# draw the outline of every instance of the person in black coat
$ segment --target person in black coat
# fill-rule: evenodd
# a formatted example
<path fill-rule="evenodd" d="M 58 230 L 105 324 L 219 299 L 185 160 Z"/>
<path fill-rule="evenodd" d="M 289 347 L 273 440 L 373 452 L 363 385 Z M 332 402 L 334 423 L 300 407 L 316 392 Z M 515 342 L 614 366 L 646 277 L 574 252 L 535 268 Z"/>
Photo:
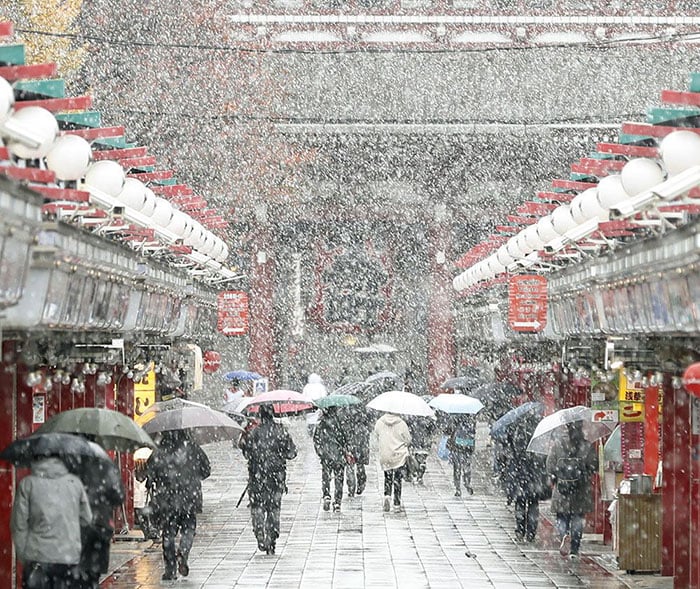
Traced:
<path fill-rule="evenodd" d="M 509 496 L 514 503 L 514 508 L 516 528 L 515 532 L 517 540 L 531 542 L 535 539 L 539 521 L 539 501 L 548 498 L 551 491 L 546 468 L 545 457 L 525 450 L 539 420 L 537 416 L 525 421 L 512 429 L 504 443 L 508 451 L 508 456 L 504 474 L 508 481 Z"/>
<path fill-rule="evenodd" d="M 365 489 L 367 478 L 366 467 L 369 463 L 370 445 L 370 437 L 372 426 L 371 420 L 366 408 L 362 403 L 342 409 L 343 421 L 349 445 L 350 461 L 346 468 L 348 496 L 361 495 Z"/>
<path fill-rule="evenodd" d="M 188 558 L 194 539 L 197 523 L 196 516 L 201 480 L 208 478 L 211 472 L 208 458 L 195 443 L 191 441 L 189 434 L 182 430 L 164 431 L 159 447 L 151 456 L 146 465 L 146 475 L 154 489 L 154 500 L 162 527 L 162 547 L 165 569 L 162 580 L 175 580 L 178 572 L 185 577 L 189 574 Z M 176 549 L 176 538 L 179 531 L 180 541 L 179 549 Z"/>
<path fill-rule="evenodd" d="M 79 477 L 84 485 L 93 516 L 92 524 L 81 528 L 82 551 L 79 569 L 80 573 L 79 587 L 86 589 L 96 589 L 99 585 L 100 575 L 107 572 L 109 568 L 109 558 L 111 542 L 114 532 L 111 521 L 115 507 L 121 504 L 126 496 L 119 470 L 113 461 L 85 459 L 76 470 Z"/>
<path fill-rule="evenodd" d="M 323 509 L 328 512 L 331 503 L 330 482 L 332 475 L 334 482 L 333 511 L 339 511 L 342 502 L 345 467 L 351 454 L 351 449 L 345 426 L 340 418 L 336 407 L 329 407 L 322 410 L 321 416 L 313 435 L 314 446 L 321 463 L 322 471 L 322 485 Z"/>
<path fill-rule="evenodd" d="M 268 554 L 274 554 L 280 529 L 280 515 L 282 495 L 286 490 L 286 462 L 296 457 L 297 449 L 291 437 L 283 425 L 275 422 L 273 418 L 274 412 L 272 405 L 262 404 L 258 412 L 259 424 L 247 430 L 240 442 L 240 447 L 248 463 L 248 489 L 253 527 L 259 549 Z"/>
<path fill-rule="evenodd" d="M 447 447 L 450 452 L 450 460 L 453 466 L 453 480 L 455 487 L 455 496 L 461 496 L 461 482 L 463 482 L 467 492 L 472 495 L 474 490 L 471 486 L 472 458 L 475 446 L 476 424 L 475 416 L 470 414 L 456 414 L 451 416 L 451 422 L 448 428 L 448 436 Z"/>
<path fill-rule="evenodd" d="M 411 463 L 414 467 L 406 474 L 406 481 L 414 480 L 419 484 L 423 485 L 423 477 L 426 471 L 427 461 L 427 457 L 432 446 L 433 439 L 437 430 L 437 424 L 435 420 L 429 417 L 415 416 L 407 416 L 405 419 L 411 433 L 412 440 L 411 445 L 411 453 L 414 459 Z"/>

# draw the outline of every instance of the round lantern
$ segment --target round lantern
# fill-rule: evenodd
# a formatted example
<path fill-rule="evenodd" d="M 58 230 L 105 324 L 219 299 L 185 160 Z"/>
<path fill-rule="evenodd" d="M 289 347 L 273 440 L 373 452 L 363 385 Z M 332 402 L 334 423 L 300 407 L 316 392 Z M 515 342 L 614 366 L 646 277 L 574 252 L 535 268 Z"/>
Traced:
<path fill-rule="evenodd" d="M 91 161 L 92 155 L 92 150 L 90 144 L 84 138 L 74 135 L 63 135 L 55 141 L 46 156 L 46 162 L 47 168 L 53 171 L 59 180 L 73 181 L 82 178 L 85 174 Z"/>
<path fill-rule="evenodd" d="M 630 196 L 624 189 L 620 175 L 611 175 L 603 178 L 599 181 L 597 195 L 598 193 L 598 200 L 601 206 L 606 209 L 610 209 L 623 202 L 629 200 Z"/>
<path fill-rule="evenodd" d="M 49 151 L 59 133 L 59 129 L 57 121 L 52 113 L 42 107 L 34 106 L 29 106 L 13 112 L 4 122 L 2 133 L 8 137 L 6 144 L 10 152 L 17 157 L 23 159 L 34 159 L 44 157 Z"/>
<path fill-rule="evenodd" d="M 145 185 L 137 179 L 131 178 L 126 178 L 124 184 L 122 191 L 117 195 L 117 199 L 124 205 L 139 212 L 144 207 L 145 199 Z"/>
<path fill-rule="evenodd" d="M 669 175 L 679 174 L 687 169 L 696 165 L 700 165 L 700 136 L 691 131 L 686 131 L 682 130 L 672 132 L 661 141 L 659 148 L 659 152 Z"/>
<path fill-rule="evenodd" d="M 203 357 L 203 371 L 209 374 L 216 372 L 220 368 L 221 362 L 221 353 L 211 350 L 208 351 L 204 352 Z"/>
<path fill-rule="evenodd" d="M 648 158 L 637 158 L 631 160 L 625 165 L 620 174 L 622 185 L 626 193 L 631 196 L 635 196 L 652 188 L 666 180 L 664 171 L 656 161 Z"/>
<path fill-rule="evenodd" d="M 124 170 L 118 162 L 110 160 L 101 160 L 91 164 L 87 169 L 84 179 L 85 185 L 92 187 L 114 198 L 116 198 L 123 190 L 126 178 Z"/>
<path fill-rule="evenodd" d="M 14 91 L 10 83 L 4 78 L 0 77 L 0 124 L 9 117 L 15 102 Z"/>
<path fill-rule="evenodd" d="M 690 365 L 685 371 L 682 378 L 683 384 L 687 391 L 696 396 L 700 396 L 700 361 Z"/>

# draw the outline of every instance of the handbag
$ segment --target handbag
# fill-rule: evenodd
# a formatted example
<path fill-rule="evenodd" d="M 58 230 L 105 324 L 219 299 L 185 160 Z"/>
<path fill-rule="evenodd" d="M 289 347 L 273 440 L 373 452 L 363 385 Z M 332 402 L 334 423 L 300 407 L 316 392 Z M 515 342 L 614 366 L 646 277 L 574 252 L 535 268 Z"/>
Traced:
<path fill-rule="evenodd" d="M 437 454 L 438 458 L 444 461 L 449 461 L 451 454 L 447 446 L 448 439 L 449 439 L 447 435 L 443 435 L 438 443 L 437 450 Z"/>
<path fill-rule="evenodd" d="M 34 562 L 27 565 L 29 571 L 25 578 L 23 585 L 24 589 L 50 589 L 50 584 L 49 579 L 46 571 L 41 564 L 42 563 Z"/>
<path fill-rule="evenodd" d="M 413 453 L 409 453 L 406 462 L 406 466 L 409 474 L 414 473 L 418 471 L 419 466 L 418 462 Z"/>

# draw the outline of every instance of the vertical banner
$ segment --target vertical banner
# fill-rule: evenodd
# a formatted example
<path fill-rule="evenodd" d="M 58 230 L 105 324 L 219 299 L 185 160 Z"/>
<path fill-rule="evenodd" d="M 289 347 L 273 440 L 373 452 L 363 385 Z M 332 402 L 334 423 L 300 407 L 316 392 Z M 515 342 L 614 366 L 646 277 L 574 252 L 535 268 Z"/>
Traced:
<path fill-rule="evenodd" d="M 248 294 L 243 291 L 226 291 L 219 293 L 217 300 L 218 313 L 217 330 L 224 335 L 229 336 L 241 336 L 248 333 L 249 325 L 249 305 Z"/>
<path fill-rule="evenodd" d="M 42 393 L 40 394 L 34 394 L 32 397 L 32 431 L 36 431 L 46 420 L 46 395 Z"/>
<path fill-rule="evenodd" d="M 143 416 L 146 411 L 156 400 L 156 375 L 152 365 L 150 369 L 139 383 L 134 383 L 134 418 L 137 423 L 141 425 L 145 423 L 155 415 L 153 412 L 144 418 Z"/>

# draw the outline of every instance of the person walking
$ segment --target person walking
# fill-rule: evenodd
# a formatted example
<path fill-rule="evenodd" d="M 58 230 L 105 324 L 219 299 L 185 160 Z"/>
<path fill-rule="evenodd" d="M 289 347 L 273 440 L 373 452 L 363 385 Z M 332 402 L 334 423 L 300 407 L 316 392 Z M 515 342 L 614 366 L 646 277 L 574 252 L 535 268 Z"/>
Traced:
<path fill-rule="evenodd" d="M 118 467 L 110 460 L 88 460 L 81 465 L 78 475 L 84 486 L 93 516 L 92 523 L 81 528 L 82 544 L 82 550 L 80 564 L 80 582 L 79 587 L 83 589 L 98 589 L 100 576 L 108 571 L 111 541 L 114 534 L 114 529 L 111 524 L 114 509 L 124 501 L 125 492 Z"/>
<path fill-rule="evenodd" d="M 366 486 L 367 477 L 366 467 L 369 463 L 370 446 L 371 422 L 367 409 L 363 404 L 357 404 L 343 409 L 343 422 L 349 443 L 350 463 L 346 467 L 346 477 L 349 497 L 362 494 Z"/>
<path fill-rule="evenodd" d="M 376 422 L 374 429 L 377 439 L 380 464 L 384 472 L 384 495 L 383 508 L 385 512 L 390 510 L 393 491 L 393 504 L 396 511 L 402 510 L 403 506 L 401 501 L 402 479 L 405 465 L 408 459 L 411 440 L 411 435 L 407 424 L 398 414 L 386 413 Z"/>
<path fill-rule="evenodd" d="M 162 549 L 165 568 L 162 580 L 176 580 L 178 571 L 182 576 L 188 576 L 189 570 L 188 557 L 193 544 L 197 523 L 198 492 L 202 481 L 210 476 L 210 464 L 206 455 L 190 438 L 189 434 L 184 430 L 164 431 L 159 446 L 153 453 L 146 463 L 146 475 L 154 488 L 154 500 L 162 528 Z M 180 534 L 179 549 L 177 545 L 177 534 Z"/>
<path fill-rule="evenodd" d="M 414 459 L 413 463 L 415 467 L 413 471 L 407 473 L 407 479 L 423 485 L 423 479 L 427 466 L 427 457 L 431 448 L 434 435 L 436 431 L 436 422 L 432 418 L 420 416 L 410 416 L 405 419 L 411 433 L 411 445 L 410 452 Z"/>
<path fill-rule="evenodd" d="M 584 436 L 582 420 L 567 424 L 564 435 L 556 440 L 546 461 L 547 472 L 552 476 L 555 484 L 552 495 L 551 508 L 556 515 L 556 528 L 561 541 L 560 552 L 563 557 L 578 558 L 583 532 L 585 514 L 593 510 L 593 502 L 591 481 L 593 473 L 598 469 L 598 459 L 596 449 Z"/>
<path fill-rule="evenodd" d="M 297 449 L 291 437 L 283 425 L 274 421 L 274 410 L 272 405 L 261 404 L 258 413 L 260 424 L 244 433 L 239 446 L 248 462 L 248 492 L 250 500 L 252 522 L 259 549 L 269 555 L 275 554 L 277 540 L 280 530 L 280 515 L 282 495 L 286 490 L 286 462 L 295 458 L 297 454 Z"/>
<path fill-rule="evenodd" d="M 329 407 L 322 410 L 320 418 L 315 428 L 313 439 L 315 450 L 321 462 L 322 476 L 321 483 L 322 487 L 323 507 L 324 511 L 329 511 L 331 502 L 330 484 L 332 476 L 334 480 L 333 511 L 340 511 L 343 493 L 344 475 L 345 468 L 351 456 L 350 446 L 345 426 L 340 418 L 336 407 Z"/>
<path fill-rule="evenodd" d="M 452 416 L 447 447 L 450 452 L 450 460 L 453 466 L 453 477 L 456 498 L 461 496 L 461 482 L 464 482 L 465 490 L 470 494 L 474 494 L 471 485 L 471 465 L 475 444 L 476 421 L 474 415 L 468 414 L 456 414 Z"/>
<path fill-rule="evenodd" d="M 539 415 L 526 420 L 513 429 L 506 438 L 505 445 L 508 449 L 504 473 L 508 481 L 509 496 L 514 503 L 515 527 L 515 534 L 518 541 L 532 542 L 535 538 L 539 522 L 539 501 L 551 497 L 551 487 L 548 480 L 545 457 L 525 450 L 539 419 Z"/>
<path fill-rule="evenodd" d="M 327 389 L 323 382 L 321 376 L 315 373 L 311 373 L 308 378 L 307 383 L 302 390 L 302 393 L 308 401 L 312 402 L 328 395 Z M 318 410 L 306 413 L 306 417 L 307 429 L 309 436 L 313 437 L 315 429 L 321 415 L 321 411 L 319 408 Z"/>
<path fill-rule="evenodd" d="M 79 574 L 78 566 L 81 555 L 81 527 L 90 524 L 93 516 L 84 487 L 79 478 L 70 472 L 62 460 L 56 455 L 39 456 L 31 465 L 31 473 L 20 481 L 14 500 L 11 515 L 11 531 L 17 559 L 22 563 L 22 589 L 38 587 L 49 589 L 72 589 L 76 586 Z"/>

